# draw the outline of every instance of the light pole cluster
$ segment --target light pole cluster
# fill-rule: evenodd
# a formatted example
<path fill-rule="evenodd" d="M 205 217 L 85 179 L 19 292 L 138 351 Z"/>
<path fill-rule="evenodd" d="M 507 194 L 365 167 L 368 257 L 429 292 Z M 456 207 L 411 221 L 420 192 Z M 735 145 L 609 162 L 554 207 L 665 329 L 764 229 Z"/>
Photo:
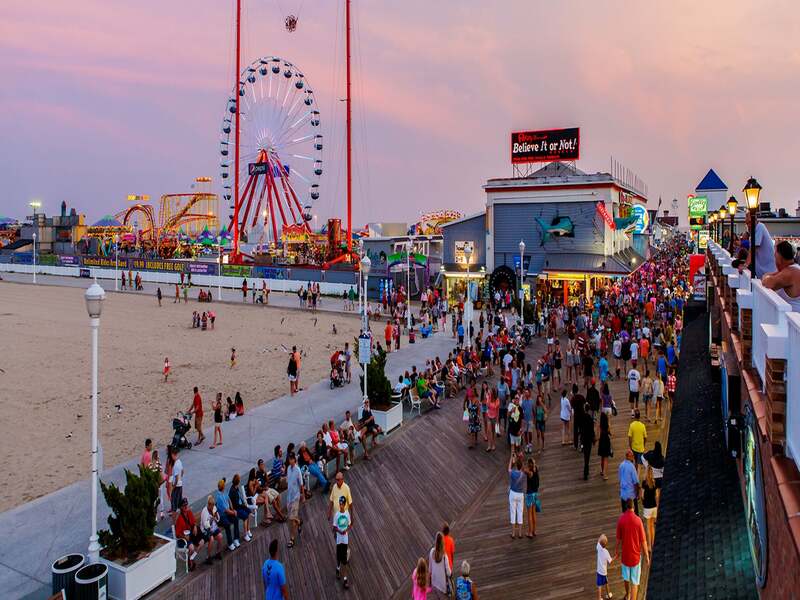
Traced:
<path fill-rule="evenodd" d="M 369 333 L 369 328 L 367 308 L 367 294 L 368 274 L 371 267 L 371 260 L 366 254 L 361 258 L 360 267 L 361 281 L 359 285 L 359 301 L 362 314 L 362 326 L 363 330 L 359 340 L 359 361 L 362 365 L 364 374 L 363 395 L 363 401 L 367 401 L 367 375 L 368 365 L 371 359 L 371 339 Z"/>
<path fill-rule="evenodd" d="M 465 337 L 467 350 L 471 349 L 471 327 L 473 312 L 473 305 L 471 293 L 470 276 L 470 265 L 473 252 L 473 248 L 469 246 L 464 249 L 464 254 L 466 262 L 466 272 L 467 276 L 466 287 L 466 296 L 467 296 L 464 308 L 464 326 L 466 335 Z"/>
<path fill-rule="evenodd" d="M 92 379 L 91 383 L 92 417 L 91 451 L 92 463 L 91 488 L 91 531 L 89 541 L 88 554 L 90 562 L 94 563 L 99 560 L 100 545 L 97 533 L 97 499 L 98 477 L 98 347 L 98 332 L 105 293 L 102 287 L 95 281 L 85 292 L 86 307 L 90 318 L 90 323 L 92 343 Z"/>

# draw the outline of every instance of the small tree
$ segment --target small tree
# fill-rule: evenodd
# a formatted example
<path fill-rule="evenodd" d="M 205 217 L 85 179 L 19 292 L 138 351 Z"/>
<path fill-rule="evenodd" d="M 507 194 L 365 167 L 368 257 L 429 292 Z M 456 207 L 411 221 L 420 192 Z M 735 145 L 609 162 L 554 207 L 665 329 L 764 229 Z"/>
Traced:
<path fill-rule="evenodd" d="M 139 553 L 148 552 L 153 548 L 155 543 L 153 535 L 156 524 L 156 509 L 159 495 L 160 473 L 139 465 L 139 476 L 125 469 L 126 484 L 123 492 L 113 483 L 107 485 L 101 481 L 101 489 L 112 514 L 108 519 L 110 530 L 102 530 L 98 532 L 100 544 L 105 548 L 104 554 L 108 559 L 121 558 L 135 559 Z"/>
<path fill-rule="evenodd" d="M 388 410 L 391 406 L 392 386 L 385 374 L 386 356 L 385 350 L 379 347 L 371 356 L 370 362 L 367 366 L 367 395 L 370 401 L 372 407 L 382 410 Z M 362 373 L 360 377 L 360 388 L 363 395 L 364 385 L 364 377 Z M 358 358 L 358 338 L 356 338 L 355 349 Z"/>

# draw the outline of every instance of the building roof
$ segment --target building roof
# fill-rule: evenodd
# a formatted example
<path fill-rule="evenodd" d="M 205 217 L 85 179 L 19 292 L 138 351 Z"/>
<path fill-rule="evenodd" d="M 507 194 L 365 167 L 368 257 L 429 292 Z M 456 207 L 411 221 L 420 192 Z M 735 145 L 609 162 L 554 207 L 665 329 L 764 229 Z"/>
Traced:
<path fill-rule="evenodd" d="M 710 169 L 695 189 L 695 191 L 701 191 L 728 190 L 727 186 L 716 173 L 713 169 Z"/>
<path fill-rule="evenodd" d="M 462 217 L 448 222 L 441 225 L 441 229 L 454 225 L 468 221 L 478 217 L 484 217 L 486 213 L 485 209 L 478 212 L 468 215 Z"/>

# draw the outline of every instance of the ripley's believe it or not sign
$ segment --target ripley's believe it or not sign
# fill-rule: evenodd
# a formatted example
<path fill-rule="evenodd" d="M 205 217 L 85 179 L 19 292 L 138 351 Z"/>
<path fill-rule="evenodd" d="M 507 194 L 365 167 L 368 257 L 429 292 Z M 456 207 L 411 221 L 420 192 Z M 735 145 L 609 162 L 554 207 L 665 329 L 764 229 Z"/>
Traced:
<path fill-rule="evenodd" d="M 562 160 L 573 161 L 579 159 L 579 152 L 580 132 L 577 128 L 547 130 L 511 132 L 511 160 L 513 164 L 544 162 Z"/>

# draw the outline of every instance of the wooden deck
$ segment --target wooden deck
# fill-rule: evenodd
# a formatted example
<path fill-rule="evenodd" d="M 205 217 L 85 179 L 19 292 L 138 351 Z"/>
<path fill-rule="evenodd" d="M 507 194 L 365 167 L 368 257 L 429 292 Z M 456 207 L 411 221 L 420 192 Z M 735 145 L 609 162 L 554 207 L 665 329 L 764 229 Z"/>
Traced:
<path fill-rule="evenodd" d="M 540 468 L 543 512 L 538 515 L 536 539 L 511 540 L 509 536 L 506 465 L 508 458 L 505 442 L 499 442 L 497 453 L 468 449 L 461 413 L 461 398 L 409 422 L 386 440 L 371 462 L 360 461 L 345 475 L 354 496 L 350 589 L 345 592 L 335 578 L 334 540 L 326 517 L 327 506 L 318 493 L 300 509 L 305 522 L 298 546 L 287 549 L 288 528 L 285 524 L 256 529 L 254 539 L 209 568 L 200 564 L 195 572 L 157 590 L 151 597 L 184 599 L 255 598 L 263 596 L 260 569 L 268 554 L 267 547 L 274 535 L 280 540 L 279 558 L 286 567 L 290 594 L 293 599 L 364 598 L 406 598 L 410 596 L 410 575 L 418 557 L 428 554 L 435 533 L 444 521 L 450 522 L 456 542 L 456 572 L 462 560 L 469 559 L 481 599 L 546 598 L 586 598 L 595 593 L 595 542 L 600 533 L 607 533 L 612 554 L 619 507 L 616 471 L 627 444 L 628 411 L 625 382 L 612 385 L 621 414 L 612 420 L 614 455 L 609 466 L 609 481 L 599 478 L 599 459 L 594 451 L 589 482 L 582 481 L 582 455 L 570 447 L 561 447 L 556 394 L 546 432 L 546 450 L 536 458 Z M 609 570 L 613 593 L 619 598 L 624 594 L 618 564 Z M 648 449 L 656 439 L 666 439 L 665 433 L 648 423 Z M 527 353 L 530 361 L 539 355 L 540 339 Z M 646 589 L 645 574 L 639 591 Z"/>

